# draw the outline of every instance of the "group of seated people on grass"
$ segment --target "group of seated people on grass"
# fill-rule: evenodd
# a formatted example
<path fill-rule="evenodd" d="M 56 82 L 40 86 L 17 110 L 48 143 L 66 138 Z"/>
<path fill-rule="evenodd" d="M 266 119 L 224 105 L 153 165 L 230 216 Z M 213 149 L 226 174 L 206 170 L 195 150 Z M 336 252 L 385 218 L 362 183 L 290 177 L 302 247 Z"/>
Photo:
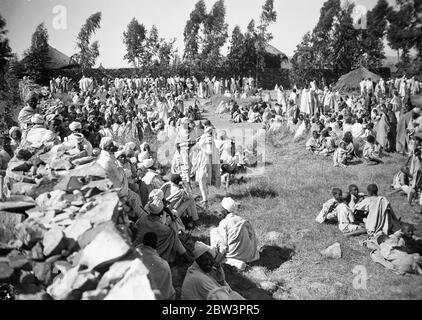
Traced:
<path fill-rule="evenodd" d="M 414 235 L 414 227 L 401 221 L 394 212 L 388 199 L 378 194 L 378 188 L 376 184 L 372 184 L 367 186 L 367 195 L 360 193 L 357 185 L 349 185 L 347 194 L 343 194 L 342 190 L 335 187 L 332 191 L 333 198 L 324 203 L 322 209 L 316 217 L 316 222 L 321 223 L 336 223 L 341 232 L 347 236 L 352 236 L 367 235 L 369 238 L 362 243 L 371 250 L 371 257 L 374 261 L 399 274 L 412 273 L 422 275 L 422 264 L 421 251 L 422 239 L 418 238 Z M 398 188 L 394 184 L 393 189 Z M 413 244 L 405 245 L 410 242 Z"/>

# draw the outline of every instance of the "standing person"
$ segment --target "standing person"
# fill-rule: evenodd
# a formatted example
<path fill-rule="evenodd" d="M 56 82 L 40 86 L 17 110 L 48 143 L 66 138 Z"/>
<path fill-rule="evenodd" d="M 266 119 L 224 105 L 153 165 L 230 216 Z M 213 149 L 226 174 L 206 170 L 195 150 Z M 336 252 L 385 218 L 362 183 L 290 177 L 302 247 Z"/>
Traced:
<path fill-rule="evenodd" d="M 387 111 L 385 105 L 382 106 L 381 117 L 380 119 L 375 126 L 376 136 L 376 140 L 379 145 L 382 149 L 384 151 L 388 150 L 390 149 L 388 137 L 390 132 L 391 127 L 389 121 L 387 114 Z"/>
<path fill-rule="evenodd" d="M 196 160 L 196 180 L 199 184 L 199 186 L 202 198 L 202 202 L 201 204 L 205 206 L 205 210 L 208 210 L 208 185 L 213 185 L 219 188 L 221 184 L 220 169 L 220 156 L 219 151 L 216 146 L 213 135 L 213 129 L 210 125 L 205 128 L 204 134 L 200 137 L 196 147 L 198 149 L 198 156 Z"/>
<path fill-rule="evenodd" d="M 402 154 L 406 154 L 408 151 L 409 142 L 409 138 L 407 130 L 409 124 L 412 119 L 413 111 L 407 112 L 403 109 L 401 109 L 399 120 L 397 125 L 396 146 L 396 151 Z"/>

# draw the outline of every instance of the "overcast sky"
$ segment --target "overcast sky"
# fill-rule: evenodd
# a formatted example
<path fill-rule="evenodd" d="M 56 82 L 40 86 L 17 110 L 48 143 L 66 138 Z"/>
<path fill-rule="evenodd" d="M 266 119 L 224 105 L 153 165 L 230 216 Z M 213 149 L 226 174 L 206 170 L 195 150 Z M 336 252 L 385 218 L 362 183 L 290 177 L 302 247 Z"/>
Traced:
<path fill-rule="evenodd" d="M 92 39 L 99 41 L 100 53 L 97 64 L 102 63 L 105 68 L 125 67 L 129 65 L 123 58 L 125 51 L 125 47 L 122 41 L 124 32 L 130 20 L 134 17 L 149 29 L 154 23 L 158 28 L 160 37 L 168 39 L 176 37 L 176 45 L 180 55 L 183 51 L 183 31 L 187 20 L 197 0 L 0 0 L 0 12 L 7 22 L 8 35 L 12 49 L 21 57 L 25 49 L 29 47 L 32 34 L 39 23 L 44 22 L 48 30 L 50 45 L 70 56 L 75 53 L 75 39 L 81 27 L 88 16 L 98 11 L 102 12 L 101 27 Z M 319 18 L 320 9 L 325 0 L 274 0 L 275 8 L 277 12 L 277 21 L 270 27 L 274 37 L 271 43 L 290 57 L 306 32 L 312 30 Z M 225 0 L 226 10 L 226 20 L 229 25 L 229 38 L 235 25 L 239 25 L 243 32 L 251 18 L 258 20 L 264 0 Z M 355 0 L 355 4 L 364 6 L 370 11 L 378 0 Z M 216 0 L 205 0 L 208 11 Z M 387 50 L 387 54 L 393 54 L 391 50 Z"/>

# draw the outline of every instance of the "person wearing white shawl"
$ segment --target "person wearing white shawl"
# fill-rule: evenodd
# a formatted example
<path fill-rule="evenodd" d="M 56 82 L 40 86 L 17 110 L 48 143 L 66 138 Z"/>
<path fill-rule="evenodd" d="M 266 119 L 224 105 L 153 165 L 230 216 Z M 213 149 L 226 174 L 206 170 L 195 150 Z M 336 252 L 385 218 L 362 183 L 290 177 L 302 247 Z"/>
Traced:
<path fill-rule="evenodd" d="M 202 196 L 202 201 L 207 210 L 208 200 L 208 185 L 213 185 L 219 189 L 221 183 L 220 170 L 220 154 L 215 142 L 213 138 L 213 131 L 212 127 L 206 127 L 204 133 L 200 138 L 196 146 L 195 146 L 198 150 L 197 156 L 194 167 L 195 167 L 195 175 L 196 180 L 199 184 L 200 191 Z"/>
<path fill-rule="evenodd" d="M 307 87 L 302 90 L 302 91 L 300 103 L 300 112 L 306 114 L 310 115 L 311 113 L 311 102 L 310 91 Z"/>
<path fill-rule="evenodd" d="M 93 148 L 90 142 L 85 138 L 81 132 L 82 126 L 80 122 L 73 122 L 69 124 L 69 128 L 72 133 L 68 136 L 64 138 L 64 142 L 66 142 L 78 144 L 82 144 L 83 148 L 87 153 L 88 156 L 92 156 Z"/>
<path fill-rule="evenodd" d="M 118 194 L 122 197 L 126 197 L 131 207 L 138 217 L 142 216 L 144 214 L 144 210 L 142 210 L 142 202 L 140 196 L 131 190 L 129 188 L 128 180 L 126 175 L 122 167 L 118 163 L 114 155 L 117 150 L 117 146 L 111 137 L 105 137 L 101 139 L 99 146 L 101 150 L 100 154 L 97 159 L 96 163 L 105 170 L 106 176 L 112 183 L 114 188 L 119 189 Z"/>
<path fill-rule="evenodd" d="M 201 242 L 196 242 L 195 244 L 193 254 L 196 261 L 188 268 L 182 287 L 182 292 L 181 296 L 182 300 L 245 300 L 240 294 L 233 290 L 225 280 L 225 274 L 219 262 L 215 260 L 216 254 L 210 247 Z"/>
<path fill-rule="evenodd" d="M 381 234 L 390 235 L 400 229 L 400 223 L 391 207 L 390 203 L 384 196 L 378 196 L 378 187 L 374 184 L 367 186 L 368 196 L 360 202 L 355 205 L 355 210 L 363 211 L 367 213 L 367 217 L 364 221 L 367 232 L 370 237 L 375 237 Z"/>
<path fill-rule="evenodd" d="M 257 261 L 260 257 L 258 249 L 258 241 L 256 237 L 255 232 L 250 222 L 241 217 L 237 214 L 239 210 L 239 203 L 235 202 L 232 198 L 224 198 L 221 203 L 224 210 L 224 219 L 220 221 L 219 226 L 210 231 L 211 246 L 217 250 L 224 258 L 222 262 L 235 267 L 241 270 L 245 269 L 247 263 Z"/>
<path fill-rule="evenodd" d="M 39 114 L 34 114 L 31 118 L 32 127 L 28 130 L 26 136 L 22 145 L 30 146 L 32 147 L 39 148 L 43 146 L 52 146 L 60 143 L 60 139 L 54 132 L 50 130 L 45 127 L 45 121 L 43 117 Z"/>

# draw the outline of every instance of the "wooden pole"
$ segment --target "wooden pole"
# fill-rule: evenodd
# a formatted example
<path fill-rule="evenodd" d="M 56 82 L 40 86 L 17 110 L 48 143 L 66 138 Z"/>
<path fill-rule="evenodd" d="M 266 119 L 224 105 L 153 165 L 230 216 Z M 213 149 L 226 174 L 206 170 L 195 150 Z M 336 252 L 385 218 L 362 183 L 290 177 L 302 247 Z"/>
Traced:
<path fill-rule="evenodd" d="M 0 177 L 0 200 L 1 202 L 5 201 L 4 188 L 4 178 L 1 174 Z"/>

